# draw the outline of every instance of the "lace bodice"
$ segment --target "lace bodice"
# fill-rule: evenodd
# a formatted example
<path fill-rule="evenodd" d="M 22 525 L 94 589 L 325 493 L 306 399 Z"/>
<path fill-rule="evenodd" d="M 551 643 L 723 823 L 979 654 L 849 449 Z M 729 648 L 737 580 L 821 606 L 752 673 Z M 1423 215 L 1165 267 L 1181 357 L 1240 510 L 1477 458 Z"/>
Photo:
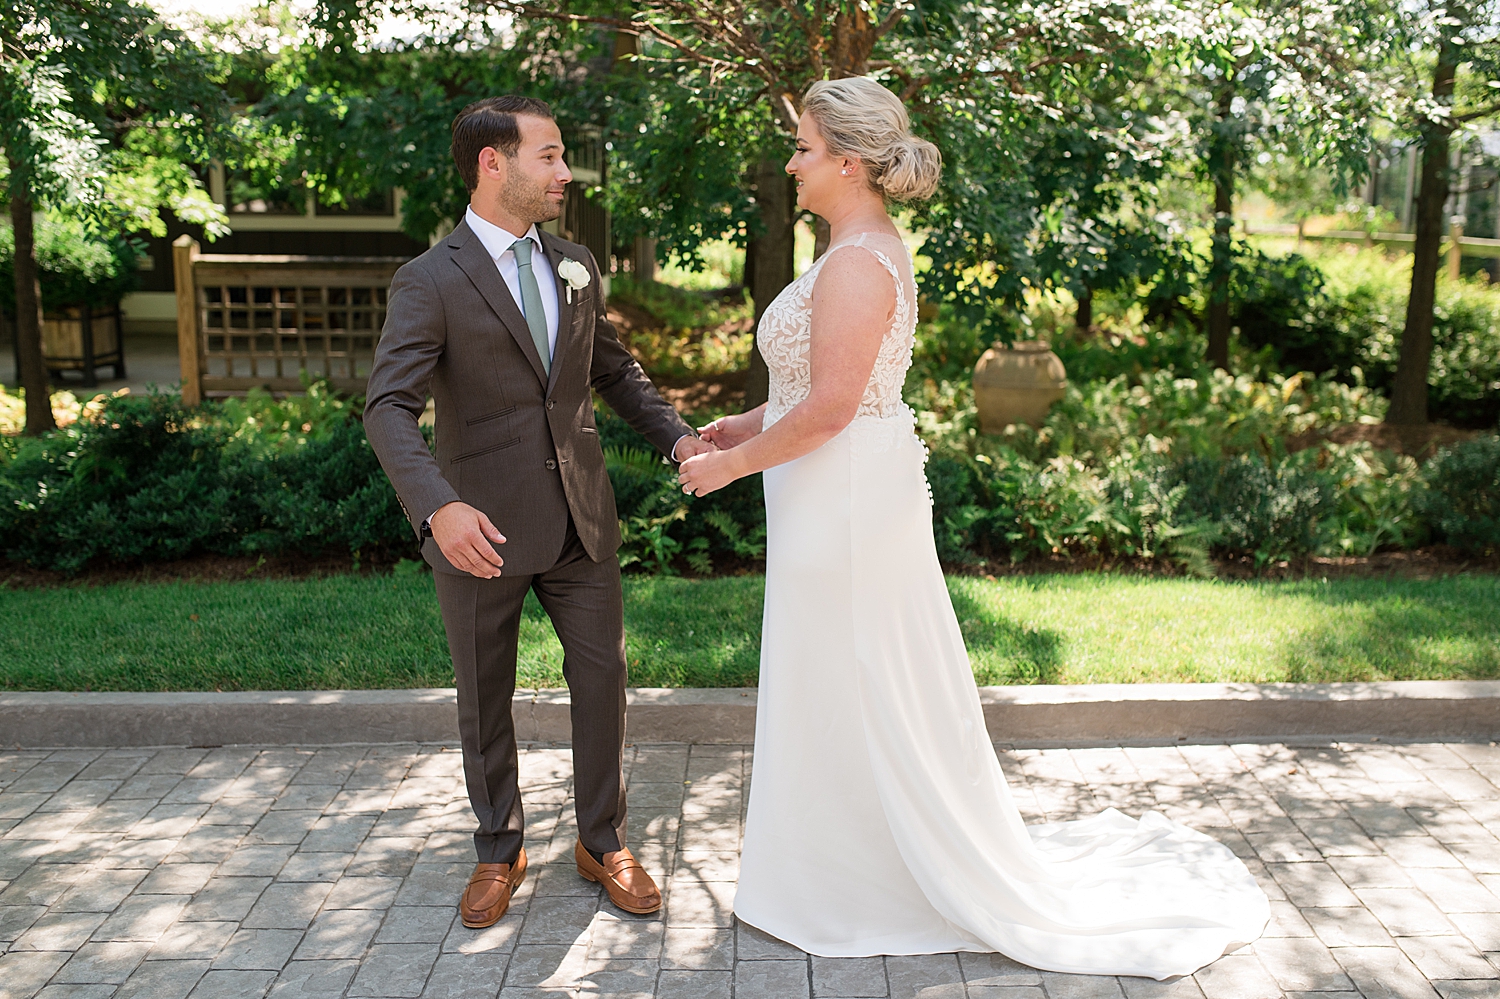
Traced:
<path fill-rule="evenodd" d="M 769 427 L 806 398 L 812 386 L 809 361 L 813 289 L 822 266 L 837 248 L 859 246 L 879 260 L 895 282 L 896 304 L 890 327 L 886 332 L 856 417 L 891 417 L 905 413 L 901 390 L 911 362 L 916 318 L 914 281 L 910 256 L 897 236 L 879 233 L 862 233 L 856 238 L 831 246 L 806 272 L 785 288 L 764 312 L 757 331 L 757 345 L 769 368 L 769 396 L 762 426 Z"/>

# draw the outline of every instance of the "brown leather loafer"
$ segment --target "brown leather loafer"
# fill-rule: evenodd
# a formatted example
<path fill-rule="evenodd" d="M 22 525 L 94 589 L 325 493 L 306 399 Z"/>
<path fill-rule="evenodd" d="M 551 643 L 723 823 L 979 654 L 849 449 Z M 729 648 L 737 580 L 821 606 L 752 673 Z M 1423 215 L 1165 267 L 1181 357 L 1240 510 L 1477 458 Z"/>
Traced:
<path fill-rule="evenodd" d="M 492 925 L 503 917 L 507 910 L 513 893 L 523 882 L 527 866 L 526 852 L 522 848 L 515 864 L 493 863 L 478 863 L 460 900 L 460 911 L 463 925 L 470 928 L 483 928 Z"/>
<path fill-rule="evenodd" d="M 637 914 L 645 914 L 657 911 L 662 903 L 660 892 L 650 876 L 627 848 L 604 854 L 602 866 L 592 858 L 580 841 L 575 845 L 575 858 L 579 875 L 590 881 L 603 884 L 613 903 L 625 911 Z"/>

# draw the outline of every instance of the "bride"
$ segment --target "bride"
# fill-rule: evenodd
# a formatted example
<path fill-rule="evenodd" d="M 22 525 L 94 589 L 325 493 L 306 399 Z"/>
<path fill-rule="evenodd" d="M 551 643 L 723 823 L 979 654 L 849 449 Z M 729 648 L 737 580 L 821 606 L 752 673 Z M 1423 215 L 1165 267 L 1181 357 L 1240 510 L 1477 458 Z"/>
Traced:
<path fill-rule="evenodd" d="M 992 950 L 1038 968 L 1067 973 L 1169 977 L 1188 974 L 1259 936 L 1270 914 L 1267 899 L 1243 864 L 1224 845 L 1152 811 L 1135 820 L 1113 809 L 1084 820 L 1026 827 L 990 743 L 967 656 L 935 551 L 922 445 L 900 394 L 912 351 L 916 306 L 911 259 L 888 214 L 887 203 L 931 196 L 941 162 L 936 147 L 913 136 L 901 101 L 872 79 L 816 82 L 808 91 L 788 172 L 796 177 L 799 206 L 829 221 L 830 249 L 766 309 L 757 338 L 772 378 L 766 405 L 703 427 L 703 436 L 723 450 L 691 457 L 680 466 L 683 490 L 699 496 L 763 470 L 768 530 L 765 612 L 754 766 L 735 912 L 741 920 L 816 955 L 838 957 Z"/>

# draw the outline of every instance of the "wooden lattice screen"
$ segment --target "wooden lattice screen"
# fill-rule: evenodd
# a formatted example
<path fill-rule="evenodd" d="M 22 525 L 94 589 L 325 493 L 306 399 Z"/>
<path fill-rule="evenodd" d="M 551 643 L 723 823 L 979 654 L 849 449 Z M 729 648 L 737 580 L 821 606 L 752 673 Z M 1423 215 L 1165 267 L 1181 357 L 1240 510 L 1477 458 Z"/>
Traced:
<path fill-rule="evenodd" d="M 199 254 L 197 243 L 185 235 L 173 243 L 183 401 L 194 405 L 206 395 L 242 392 L 255 387 L 284 392 L 301 390 L 304 375 L 326 379 L 340 391 L 363 394 L 385 316 L 390 279 L 406 258 L 380 257 L 335 257 Z"/>

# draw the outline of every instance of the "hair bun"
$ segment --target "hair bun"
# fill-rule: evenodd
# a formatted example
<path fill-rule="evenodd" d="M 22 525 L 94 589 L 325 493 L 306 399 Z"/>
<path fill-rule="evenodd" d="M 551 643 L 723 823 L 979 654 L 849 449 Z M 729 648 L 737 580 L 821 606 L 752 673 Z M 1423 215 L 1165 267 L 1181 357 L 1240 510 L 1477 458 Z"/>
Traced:
<path fill-rule="evenodd" d="M 925 200 L 934 194 L 939 184 L 942 163 L 940 152 L 934 144 L 908 133 L 892 150 L 891 158 L 877 182 L 888 198 L 898 201 Z"/>
<path fill-rule="evenodd" d="M 873 190 L 890 200 L 905 201 L 929 198 L 936 190 L 941 176 L 941 157 L 935 145 L 912 134 L 908 113 L 899 98 L 880 83 L 866 76 L 817 81 L 808 88 L 804 101 L 804 113 L 810 115 L 832 152 L 859 157 L 867 167 L 869 184 Z"/>

